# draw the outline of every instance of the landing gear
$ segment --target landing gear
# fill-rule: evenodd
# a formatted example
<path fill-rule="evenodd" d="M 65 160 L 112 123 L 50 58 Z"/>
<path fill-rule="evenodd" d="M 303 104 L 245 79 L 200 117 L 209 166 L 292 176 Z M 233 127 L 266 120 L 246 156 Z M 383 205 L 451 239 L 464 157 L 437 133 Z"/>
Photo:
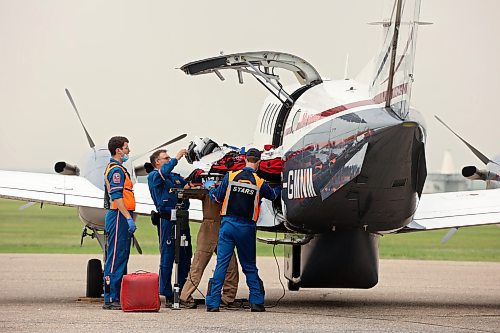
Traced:
<path fill-rule="evenodd" d="M 292 280 L 288 280 L 288 284 L 287 284 L 289 292 L 290 291 L 299 291 L 300 287 L 300 285 L 291 281 Z"/>
<path fill-rule="evenodd" d="M 87 278 L 86 293 L 86 297 L 95 298 L 99 298 L 103 293 L 103 273 L 101 261 L 98 259 L 89 259 L 87 266 Z"/>

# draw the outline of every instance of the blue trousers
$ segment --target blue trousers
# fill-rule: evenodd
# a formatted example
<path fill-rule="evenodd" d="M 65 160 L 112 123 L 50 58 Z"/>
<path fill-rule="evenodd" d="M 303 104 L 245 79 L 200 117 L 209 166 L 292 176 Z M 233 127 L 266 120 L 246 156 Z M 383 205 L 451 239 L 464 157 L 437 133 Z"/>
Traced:
<path fill-rule="evenodd" d="M 256 266 L 256 225 L 253 221 L 232 216 L 224 216 L 221 221 L 217 251 L 217 263 L 213 277 L 209 281 L 209 286 L 206 299 L 207 308 L 216 308 L 220 306 L 221 300 L 221 291 L 230 260 L 236 247 L 238 256 L 249 290 L 249 302 L 252 304 L 264 304 L 264 289 L 262 281 L 258 275 L 258 270 Z"/>
<path fill-rule="evenodd" d="M 158 228 L 160 259 L 159 279 L 160 287 L 160 295 L 163 295 L 172 302 L 173 299 L 173 292 L 171 280 L 175 254 L 175 235 L 174 224 L 169 220 L 161 218 Z M 180 248 L 180 256 L 178 268 L 179 274 L 179 286 L 181 291 L 188 275 L 191 264 L 192 250 L 190 230 L 188 228 L 187 233 L 187 240 L 189 244 L 188 246 Z"/>
<path fill-rule="evenodd" d="M 128 224 L 126 218 L 117 210 L 108 210 L 105 219 L 105 229 L 107 237 L 107 254 L 104 269 L 104 301 L 107 303 L 120 301 L 120 293 L 122 278 L 126 269 L 130 253 L 131 240 L 131 236 L 128 231 Z M 132 216 L 134 212 L 130 212 Z"/>

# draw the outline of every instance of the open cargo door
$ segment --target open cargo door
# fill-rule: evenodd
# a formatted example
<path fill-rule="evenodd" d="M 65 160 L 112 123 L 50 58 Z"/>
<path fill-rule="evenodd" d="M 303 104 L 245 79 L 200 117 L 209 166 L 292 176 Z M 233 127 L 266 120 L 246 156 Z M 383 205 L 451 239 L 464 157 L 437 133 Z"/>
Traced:
<path fill-rule="evenodd" d="M 284 133 L 284 126 L 294 103 L 301 94 L 313 86 L 322 83 L 322 79 L 314 67 L 301 58 L 290 54 L 270 51 L 259 51 L 257 52 L 250 52 L 230 54 L 196 61 L 183 65 L 180 69 L 189 75 L 214 74 L 221 80 L 226 80 L 221 72 L 224 70 L 236 70 L 239 84 L 243 84 L 243 73 L 250 74 L 269 91 L 281 101 L 282 106 L 278 114 L 273 133 L 273 137 L 272 144 L 276 147 L 281 146 Z M 280 77 L 275 71 L 275 69 L 280 69 L 292 72 L 300 85 L 300 87 L 294 91 L 286 91 L 280 81 Z"/>

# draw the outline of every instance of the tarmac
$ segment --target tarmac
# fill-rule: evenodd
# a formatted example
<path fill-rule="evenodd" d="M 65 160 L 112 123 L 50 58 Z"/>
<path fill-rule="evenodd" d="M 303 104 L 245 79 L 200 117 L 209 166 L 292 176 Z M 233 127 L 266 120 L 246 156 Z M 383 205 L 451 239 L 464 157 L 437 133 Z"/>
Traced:
<path fill-rule="evenodd" d="M 125 313 L 121 311 L 106 311 L 102 309 L 102 300 L 81 300 L 85 293 L 86 265 L 88 259 L 97 257 L 94 255 L 32 254 L 0 254 L 0 332 L 70 332 L 89 331 L 102 332 L 106 330 L 136 332 L 306 332 L 500 332 L 500 263 L 400 260 L 381 260 L 378 286 L 368 290 L 342 289 L 302 289 L 296 293 L 286 290 L 285 297 L 274 307 L 270 308 L 264 313 L 251 313 L 248 309 L 224 310 L 218 313 L 207 313 L 206 308 L 173 310 L 162 307 L 159 313 Z M 277 266 L 274 257 L 258 257 L 259 273 L 266 287 L 266 306 L 274 305 L 283 293 L 283 289 L 278 278 Z M 138 270 L 157 271 L 159 257 L 146 255 L 131 255 L 128 272 Z M 204 293 L 215 262 L 215 257 L 204 275 L 200 288 Z M 248 290 L 241 274 L 238 298 L 248 298 Z M 283 259 L 277 258 L 282 271 Z M 282 276 L 282 281 L 286 288 L 286 281 Z"/>

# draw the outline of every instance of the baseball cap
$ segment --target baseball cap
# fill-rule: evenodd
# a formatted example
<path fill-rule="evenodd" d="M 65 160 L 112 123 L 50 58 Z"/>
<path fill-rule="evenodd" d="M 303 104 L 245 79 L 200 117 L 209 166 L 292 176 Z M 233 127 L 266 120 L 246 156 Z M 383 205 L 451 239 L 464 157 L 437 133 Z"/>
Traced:
<path fill-rule="evenodd" d="M 250 148 L 246 153 L 246 156 L 249 157 L 255 157 L 259 159 L 261 158 L 261 153 L 258 149 L 254 148 Z"/>

